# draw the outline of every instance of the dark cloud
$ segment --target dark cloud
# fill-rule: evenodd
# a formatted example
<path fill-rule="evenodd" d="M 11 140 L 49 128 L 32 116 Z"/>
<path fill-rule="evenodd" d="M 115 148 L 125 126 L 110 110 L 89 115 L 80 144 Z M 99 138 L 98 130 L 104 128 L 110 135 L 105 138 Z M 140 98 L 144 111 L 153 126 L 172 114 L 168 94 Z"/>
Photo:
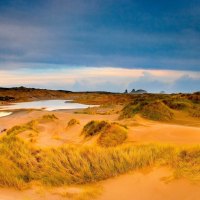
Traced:
<path fill-rule="evenodd" d="M 167 69 L 200 71 L 200 32 L 199 25 L 200 17 L 199 13 L 200 9 L 200 2 L 193 0 L 183 0 L 165 1 L 153 0 L 149 1 L 113 0 L 44 0 L 27 1 L 25 0 L 0 0 L 0 69 L 20 67 L 37 68 L 48 68 L 54 66 L 50 64 L 60 64 L 64 66 L 96 66 L 100 67 L 105 66 L 133 68 L 154 69 Z"/>

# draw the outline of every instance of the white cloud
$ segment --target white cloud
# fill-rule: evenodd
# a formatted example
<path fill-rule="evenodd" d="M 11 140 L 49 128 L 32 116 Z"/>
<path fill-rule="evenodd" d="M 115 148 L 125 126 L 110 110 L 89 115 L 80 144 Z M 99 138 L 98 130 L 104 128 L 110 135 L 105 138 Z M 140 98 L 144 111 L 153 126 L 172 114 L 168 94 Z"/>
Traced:
<path fill-rule="evenodd" d="M 35 69 L 7 70 L 0 70 L 0 86 L 2 87 L 21 86 L 36 87 L 54 89 L 62 89 L 78 91 L 82 91 L 86 90 L 90 91 L 95 90 L 100 90 L 118 92 L 123 92 L 127 87 L 129 90 L 136 89 L 144 89 L 150 92 L 159 92 L 164 89 L 167 92 L 188 92 L 193 91 L 200 90 L 199 86 L 200 76 L 200 72 L 184 71 L 158 70 L 150 70 L 128 69 L 105 67 L 98 68 L 96 67 L 66 68 L 62 68 L 58 67 L 58 69 L 52 68 L 43 70 Z"/>

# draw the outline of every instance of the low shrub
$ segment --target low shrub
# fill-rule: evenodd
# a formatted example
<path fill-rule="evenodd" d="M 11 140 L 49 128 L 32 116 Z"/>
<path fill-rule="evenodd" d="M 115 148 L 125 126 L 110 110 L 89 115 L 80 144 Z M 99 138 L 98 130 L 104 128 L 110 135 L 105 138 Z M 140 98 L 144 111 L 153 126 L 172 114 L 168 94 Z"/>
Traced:
<path fill-rule="evenodd" d="M 192 103 L 188 101 L 184 100 L 174 100 L 170 99 L 172 100 L 164 100 L 163 103 L 172 109 L 179 110 L 184 110 L 192 107 Z"/>
<path fill-rule="evenodd" d="M 93 136 L 98 134 L 104 131 L 110 127 L 110 124 L 106 121 L 97 121 L 93 120 L 91 121 L 85 125 L 82 131 L 82 134 L 86 136 L 85 137 Z"/>
<path fill-rule="evenodd" d="M 80 121 L 76 119 L 72 119 L 68 122 L 67 127 L 71 127 L 75 125 L 80 124 Z"/>
<path fill-rule="evenodd" d="M 55 121 L 53 120 L 59 119 L 53 114 L 46 114 L 48 115 L 43 115 L 41 119 L 42 120 Z"/>

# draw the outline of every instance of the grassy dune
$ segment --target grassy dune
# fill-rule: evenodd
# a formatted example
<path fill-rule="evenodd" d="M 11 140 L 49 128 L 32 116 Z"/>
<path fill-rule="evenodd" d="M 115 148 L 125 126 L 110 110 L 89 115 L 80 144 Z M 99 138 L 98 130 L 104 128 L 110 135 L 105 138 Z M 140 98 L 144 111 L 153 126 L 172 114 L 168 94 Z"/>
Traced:
<path fill-rule="evenodd" d="M 165 105 L 162 101 L 158 101 L 145 101 L 129 103 L 128 105 L 124 107 L 119 118 L 121 119 L 126 118 L 130 118 L 139 113 L 140 114 L 144 117 L 153 120 L 162 120 L 160 121 L 171 120 L 173 117 L 173 113 L 167 105 Z"/>
<path fill-rule="evenodd" d="M 25 142 L 21 139 L 15 136 L 5 136 L 0 139 L 0 186 L 11 186 L 20 189 L 27 187 L 31 181 L 38 181 L 46 185 L 56 186 L 74 184 L 81 184 L 100 181 L 129 171 L 146 167 L 162 165 L 171 167 L 174 171 L 175 177 L 185 177 L 194 180 L 200 180 L 200 146 L 190 147 L 178 147 L 166 145 L 151 144 L 147 145 L 135 145 L 129 144 L 116 147 L 103 148 L 96 146 L 74 146 L 70 145 L 53 148 L 42 149 L 32 146 L 31 143 Z"/>
<path fill-rule="evenodd" d="M 32 181 L 41 183 L 45 185 L 56 186 L 75 184 L 81 184 L 95 182 L 119 175 L 129 171 L 147 167 L 160 166 L 166 166 L 171 168 L 174 172 L 174 177 L 178 178 L 182 177 L 196 181 L 200 181 L 200 146 L 179 146 L 155 144 L 138 145 L 128 144 L 123 144 L 127 136 L 127 132 L 126 127 L 116 123 L 110 123 L 106 121 L 92 121 L 85 125 L 82 133 L 86 138 L 97 137 L 97 142 L 94 146 L 76 145 L 67 145 L 56 147 L 42 148 L 35 146 L 30 142 L 26 142 L 18 136 L 21 132 L 28 131 L 38 134 L 38 123 L 44 123 L 58 120 L 55 115 L 46 115 L 41 118 L 14 127 L 8 130 L 6 135 L 0 138 L 0 186 L 7 186 L 22 189 L 28 187 Z M 112 103 L 121 104 L 123 101 L 126 105 L 122 110 L 120 114 L 120 118 L 127 118 L 132 117 L 138 113 L 149 119 L 158 120 L 170 120 L 173 116 L 173 110 L 181 110 L 195 117 L 199 117 L 199 93 L 190 95 L 150 95 L 152 94 L 139 95 L 89 94 L 81 96 L 77 101 L 81 102 L 106 103 L 109 99 Z M 68 128 L 79 123 L 77 120 L 73 119 L 68 122 Z"/>
<path fill-rule="evenodd" d="M 130 118 L 134 116 L 136 115 L 134 114 L 140 114 L 144 117 L 151 120 L 162 121 L 168 121 L 173 119 L 174 117 L 174 111 L 182 111 L 193 117 L 199 118 L 200 104 L 200 96 L 198 92 L 197 94 L 185 95 L 181 94 L 171 95 L 157 95 L 149 94 L 137 96 L 136 95 L 134 99 L 124 106 L 120 113 L 119 119 Z"/>
<path fill-rule="evenodd" d="M 82 133 L 86 138 L 90 138 L 93 136 L 98 135 L 97 143 L 101 146 L 106 147 L 116 146 L 122 144 L 127 138 L 127 128 L 117 123 L 110 123 L 106 121 L 93 121 L 95 120 L 91 121 L 84 126 Z"/>

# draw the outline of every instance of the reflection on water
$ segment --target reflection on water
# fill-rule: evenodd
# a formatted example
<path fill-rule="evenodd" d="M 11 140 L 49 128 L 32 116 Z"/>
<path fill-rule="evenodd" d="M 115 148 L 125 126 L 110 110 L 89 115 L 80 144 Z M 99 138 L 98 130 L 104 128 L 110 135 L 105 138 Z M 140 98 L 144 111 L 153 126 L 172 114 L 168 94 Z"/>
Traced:
<path fill-rule="evenodd" d="M 74 103 L 68 100 L 43 100 L 41 101 L 25 102 L 12 104 L 10 105 L 6 105 L 0 106 L 0 110 L 8 110 L 25 109 L 44 109 L 48 111 L 51 111 L 63 109 L 81 109 L 90 107 L 94 107 L 96 105 L 87 105 L 78 103 Z"/>
<path fill-rule="evenodd" d="M 0 117 L 2 117 L 7 116 L 12 114 L 12 112 L 0 112 Z"/>

